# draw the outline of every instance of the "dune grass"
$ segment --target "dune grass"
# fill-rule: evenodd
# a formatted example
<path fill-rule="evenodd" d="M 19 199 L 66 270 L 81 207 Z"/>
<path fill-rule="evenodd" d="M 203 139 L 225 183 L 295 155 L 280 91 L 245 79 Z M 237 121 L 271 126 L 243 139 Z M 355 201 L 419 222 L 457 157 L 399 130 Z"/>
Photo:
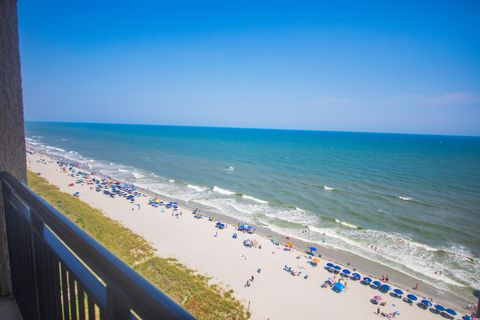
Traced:
<path fill-rule="evenodd" d="M 226 291 L 215 285 L 209 284 L 209 278 L 199 274 L 181 264 L 174 259 L 161 258 L 155 255 L 155 250 L 150 243 L 115 221 L 104 215 L 100 210 L 93 208 L 86 203 L 71 195 L 63 192 L 43 178 L 29 171 L 28 176 L 28 184 L 31 189 L 47 201 L 113 253 L 191 313 L 199 319 L 249 319 L 249 314 L 241 303 L 233 297 L 232 291 Z"/>

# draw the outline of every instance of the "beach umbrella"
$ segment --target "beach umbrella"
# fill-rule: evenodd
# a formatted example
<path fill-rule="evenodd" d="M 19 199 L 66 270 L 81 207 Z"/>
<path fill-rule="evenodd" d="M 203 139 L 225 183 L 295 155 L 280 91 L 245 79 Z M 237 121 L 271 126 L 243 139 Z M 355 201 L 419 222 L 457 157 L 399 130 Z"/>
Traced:
<path fill-rule="evenodd" d="M 290 241 L 288 242 L 287 242 L 286 246 L 288 246 L 292 247 L 293 245 L 294 244 Z"/>
<path fill-rule="evenodd" d="M 358 273 L 353 273 L 352 276 L 352 278 L 357 280 L 361 278 L 361 275 Z"/>
<path fill-rule="evenodd" d="M 332 268 L 334 267 L 334 264 L 330 262 L 326 264 L 327 267 Z"/>
<path fill-rule="evenodd" d="M 313 257 L 312 262 L 316 264 L 321 261 L 320 260 L 319 258 L 314 258 Z"/>
<path fill-rule="evenodd" d="M 368 277 L 364 277 L 363 280 L 365 283 L 369 283 L 372 282 L 372 279 Z"/>
<path fill-rule="evenodd" d="M 342 272 L 346 275 L 348 275 L 352 272 L 348 269 L 343 269 Z"/>
<path fill-rule="evenodd" d="M 377 295 L 378 296 L 374 296 L 373 299 L 378 302 L 382 301 L 382 297 L 381 297 Z"/>
<path fill-rule="evenodd" d="M 337 282 L 332 289 L 333 290 L 337 292 L 337 293 L 341 293 L 345 288 L 345 285 L 341 284 L 343 283 Z"/>
<path fill-rule="evenodd" d="M 317 251 L 317 248 L 315 247 L 309 247 L 310 251 Z"/>
<path fill-rule="evenodd" d="M 429 300 L 425 299 L 424 298 L 421 302 L 421 304 L 427 307 L 433 306 L 432 305 L 432 304 Z"/>
<path fill-rule="evenodd" d="M 381 286 L 381 282 L 377 280 L 375 280 L 374 282 L 373 280 L 373 285 L 377 286 L 377 287 Z"/>
<path fill-rule="evenodd" d="M 400 296 L 404 294 L 404 292 L 400 289 L 394 289 L 393 292 L 398 295 Z"/>
<path fill-rule="evenodd" d="M 335 265 L 333 268 L 338 271 L 342 269 L 341 268 L 339 265 Z"/>
<path fill-rule="evenodd" d="M 408 293 L 407 298 L 412 301 L 416 301 L 418 299 L 415 295 L 411 294 L 409 294 Z"/>
<path fill-rule="evenodd" d="M 446 308 L 442 305 L 437 304 L 434 306 L 437 311 L 442 312 L 446 310 Z"/>
<path fill-rule="evenodd" d="M 392 290 L 390 289 L 392 288 L 388 285 L 387 284 L 383 284 L 381 287 L 381 290 L 386 291 Z"/>
<path fill-rule="evenodd" d="M 456 316 L 457 314 L 455 310 L 451 309 L 446 309 L 445 312 L 453 316 Z"/>
<path fill-rule="evenodd" d="M 462 320 L 472 320 L 472 317 L 468 315 L 464 315 L 462 318 Z"/>

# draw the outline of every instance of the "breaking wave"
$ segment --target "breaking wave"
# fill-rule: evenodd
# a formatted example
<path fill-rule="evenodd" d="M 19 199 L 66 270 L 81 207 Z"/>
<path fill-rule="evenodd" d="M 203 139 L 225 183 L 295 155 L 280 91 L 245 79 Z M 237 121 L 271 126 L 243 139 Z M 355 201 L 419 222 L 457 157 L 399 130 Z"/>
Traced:
<path fill-rule="evenodd" d="M 200 192 L 204 191 L 208 189 L 208 187 L 204 187 L 196 185 L 190 184 L 188 184 L 187 187 L 188 188 L 192 189 L 196 191 Z M 175 180 L 174 180 L 170 182 L 175 182 Z"/>
<path fill-rule="evenodd" d="M 227 195 L 235 195 L 236 193 L 227 189 L 224 189 L 217 186 L 214 186 L 212 189 L 212 191 L 220 194 Z"/>
<path fill-rule="evenodd" d="M 256 198 L 252 196 L 246 195 L 242 195 L 242 198 L 256 202 L 262 204 L 268 204 L 268 201 L 266 201 Z"/>

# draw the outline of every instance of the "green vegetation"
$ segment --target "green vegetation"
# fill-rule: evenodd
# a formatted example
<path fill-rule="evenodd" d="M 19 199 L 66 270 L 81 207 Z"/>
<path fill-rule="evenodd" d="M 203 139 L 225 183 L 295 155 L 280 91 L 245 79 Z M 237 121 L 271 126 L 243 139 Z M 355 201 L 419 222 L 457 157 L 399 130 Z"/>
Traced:
<path fill-rule="evenodd" d="M 175 260 L 162 258 L 155 255 L 155 249 L 144 239 L 123 226 L 119 223 L 107 217 L 99 210 L 92 207 L 69 194 L 60 191 L 57 187 L 50 184 L 43 178 L 31 172 L 28 172 L 28 183 L 31 189 L 63 213 L 70 219 L 127 264 L 131 266 L 144 277 L 180 304 L 199 319 L 246 319 L 250 316 L 239 301 L 234 298 L 231 291 L 226 292 L 217 286 L 208 284 L 209 279 L 189 269 Z"/>

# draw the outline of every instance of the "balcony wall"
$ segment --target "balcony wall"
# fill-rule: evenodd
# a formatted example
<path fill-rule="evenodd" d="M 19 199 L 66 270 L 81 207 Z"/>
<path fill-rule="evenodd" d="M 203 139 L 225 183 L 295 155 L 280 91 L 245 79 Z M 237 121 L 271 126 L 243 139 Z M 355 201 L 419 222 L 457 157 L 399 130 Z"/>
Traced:
<path fill-rule="evenodd" d="M 17 6 L 17 0 L 1 0 L 0 3 L 0 171 L 8 171 L 20 180 L 26 182 L 26 175 L 25 145 L 24 128 L 23 105 L 19 48 Z M 4 215 L 3 200 L 0 198 L 0 295 L 5 295 L 10 293 L 10 276 L 6 242 L 5 224 Z"/>

